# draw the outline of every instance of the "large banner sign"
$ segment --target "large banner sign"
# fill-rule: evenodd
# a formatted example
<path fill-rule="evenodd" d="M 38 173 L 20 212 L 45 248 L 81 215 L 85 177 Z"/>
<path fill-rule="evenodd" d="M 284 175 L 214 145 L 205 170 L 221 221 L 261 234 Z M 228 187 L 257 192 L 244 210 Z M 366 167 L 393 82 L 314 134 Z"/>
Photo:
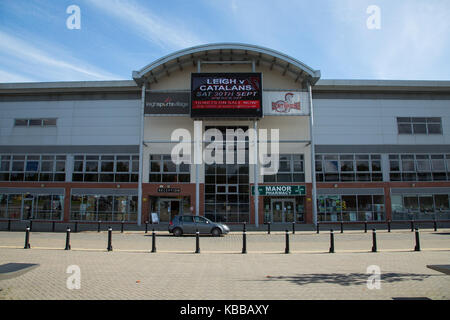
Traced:
<path fill-rule="evenodd" d="M 191 117 L 262 117 L 262 88 L 261 73 L 193 73 L 191 80 Z"/>
<path fill-rule="evenodd" d="M 279 115 L 283 116 L 296 115 L 309 115 L 309 103 L 308 96 L 307 92 L 291 91 L 265 91 L 263 95 L 264 107 L 264 115 Z"/>
<path fill-rule="evenodd" d="M 190 110 L 189 109 L 189 102 L 190 96 L 189 92 L 150 92 L 146 92 L 145 99 L 144 115 L 188 115 Z"/>

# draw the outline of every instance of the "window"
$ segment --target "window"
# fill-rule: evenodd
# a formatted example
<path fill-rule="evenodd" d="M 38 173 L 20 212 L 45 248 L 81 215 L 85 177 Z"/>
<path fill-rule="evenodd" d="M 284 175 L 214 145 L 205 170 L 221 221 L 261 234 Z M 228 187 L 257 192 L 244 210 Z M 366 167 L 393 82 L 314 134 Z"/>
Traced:
<path fill-rule="evenodd" d="M 398 133 L 400 134 L 442 134 L 442 125 L 440 117 L 397 117 Z"/>
<path fill-rule="evenodd" d="M 392 212 L 393 220 L 433 220 L 435 219 L 446 220 L 450 218 L 449 194 L 403 194 L 401 195 L 392 195 Z"/>
<path fill-rule="evenodd" d="M 448 172 L 449 168 L 446 168 L 446 161 L 450 161 L 450 155 L 436 154 L 389 154 L 390 170 L 390 181 L 446 181 L 450 176 Z"/>
<path fill-rule="evenodd" d="M 65 181 L 65 175 L 66 155 L 0 155 L 0 181 Z"/>
<path fill-rule="evenodd" d="M 129 195 L 72 195 L 71 200 L 71 213 L 70 220 L 75 221 L 136 221 L 137 217 L 137 209 L 138 197 Z"/>
<path fill-rule="evenodd" d="M 172 160 L 170 155 L 150 155 L 150 170 L 149 183 L 190 183 L 190 164 L 183 163 L 176 165 Z"/>
<path fill-rule="evenodd" d="M 56 126 L 57 124 L 57 119 L 55 118 L 39 118 L 35 119 L 15 119 L 14 124 L 14 126 L 21 127 L 41 127 Z"/>
<path fill-rule="evenodd" d="M 74 162 L 72 181 L 89 182 L 138 182 L 139 170 L 139 155 L 75 155 Z"/>
<path fill-rule="evenodd" d="M 315 156 L 316 176 L 317 182 L 343 182 L 366 181 L 382 181 L 381 155 L 377 154 L 319 154 Z"/>
<path fill-rule="evenodd" d="M 0 194 L 0 218 L 10 219 L 14 219 L 18 220 L 21 219 L 25 220 L 30 218 L 38 220 L 61 220 L 63 215 L 64 200 L 64 196 L 51 194 L 46 195 L 32 194 L 28 193 L 26 194 Z"/>
<path fill-rule="evenodd" d="M 318 211 L 318 221 L 381 221 L 385 219 L 384 210 L 384 195 L 319 195 L 317 199 Z"/>
<path fill-rule="evenodd" d="M 304 156 L 301 154 L 279 154 L 279 169 L 277 174 L 271 175 L 264 175 L 264 182 L 273 182 L 277 183 L 290 182 L 305 182 L 304 165 Z"/>

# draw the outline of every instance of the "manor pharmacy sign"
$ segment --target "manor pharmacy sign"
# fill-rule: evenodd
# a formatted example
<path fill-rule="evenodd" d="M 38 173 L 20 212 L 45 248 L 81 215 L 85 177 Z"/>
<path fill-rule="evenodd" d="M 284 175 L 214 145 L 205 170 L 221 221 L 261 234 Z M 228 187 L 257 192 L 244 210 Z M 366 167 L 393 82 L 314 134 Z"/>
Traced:
<path fill-rule="evenodd" d="M 306 191 L 305 186 L 299 185 L 276 185 L 272 186 L 258 186 L 258 191 L 260 196 L 284 196 L 301 195 L 305 195 Z M 252 186 L 252 195 L 256 194 L 255 193 L 254 190 L 254 186 Z"/>

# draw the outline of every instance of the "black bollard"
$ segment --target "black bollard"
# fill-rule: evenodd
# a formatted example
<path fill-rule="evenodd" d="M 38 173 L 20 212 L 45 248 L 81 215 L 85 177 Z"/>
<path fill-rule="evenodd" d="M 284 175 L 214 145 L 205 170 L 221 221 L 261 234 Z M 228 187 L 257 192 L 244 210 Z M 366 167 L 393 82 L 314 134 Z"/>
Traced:
<path fill-rule="evenodd" d="M 70 241 L 70 231 L 71 231 L 69 227 L 67 227 L 66 234 L 66 243 L 65 250 L 71 250 Z"/>
<path fill-rule="evenodd" d="M 411 232 L 415 231 L 414 230 L 414 222 L 412 219 L 410 222 L 411 228 Z"/>
<path fill-rule="evenodd" d="M 292 225 L 292 234 L 295 234 L 295 222 L 293 222 Z"/>
<path fill-rule="evenodd" d="M 271 222 L 268 222 L 268 234 L 270 234 L 271 230 Z"/>
<path fill-rule="evenodd" d="M 334 247 L 334 233 L 332 228 L 330 231 L 330 246 L 329 253 L 333 253 L 335 252 Z"/>
<path fill-rule="evenodd" d="M 52 232 L 55 232 L 55 221 L 53 221 L 52 224 Z"/>
<path fill-rule="evenodd" d="M 438 221 L 434 220 L 434 231 L 437 231 L 437 222 Z"/>
<path fill-rule="evenodd" d="M 290 252 L 289 247 L 289 233 L 287 229 L 286 232 L 286 241 L 285 250 L 285 254 L 288 254 Z"/>
<path fill-rule="evenodd" d="M 246 254 L 247 253 L 246 240 L 246 232 L 244 229 L 243 234 L 243 241 L 242 254 Z"/>
<path fill-rule="evenodd" d="M 11 220 L 8 220 L 8 231 L 11 231 Z"/>
<path fill-rule="evenodd" d="M 246 222 L 244 222 L 243 225 L 243 232 L 246 232 Z"/>
<path fill-rule="evenodd" d="M 121 233 L 123 233 L 124 229 L 124 221 L 122 221 L 121 224 Z"/>
<path fill-rule="evenodd" d="M 316 229 L 318 235 L 320 232 L 320 225 L 318 221 L 317 223 L 317 226 Z"/>
<path fill-rule="evenodd" d="M 148 231 L 148 221 L 145 221 L 145 232 L 147 235 Z"/>
<path fill-rule="evenodd" d="M 101 226 L 101 221 L 98 221 L 98 232 L 100 232 Z"/>
<path fill-rule="evenodd" d="M 154 229 L 152 231 L 152 251 L 150 252 L 155 253 L 156 251 L 156 235 Z"/>
<path fill-rule="evenodd" d="M 341 232 L 342 234 L 344 230 L 343 229 L 343 224 L 342 220 L 340 224 Z"/>
<path fill-rule="evenodd" d="M 199 237 L 199 232 L 197 229 L 196 234 L 196 249 L 195 253 L 200 253 Z"/>
<path fill-rule="evenodd" d="M 30 229 L 28 226 L 26 229 L 25 242 L 24 249 L 30 249 L 31 247 L 29 242 L 30 238 Z"/>
<path fill-rule="evenodd" d="M 421 251 L 420 245 L 419 230 L 417 227 L 415 230 L 415 238 L 416 244 L 414 250 L 415 251 Z"/>
<path fill-rule="evenodd" d="M 364 232 L 367 233 L 367 220 L 364 224 Z"/>
<path fill-rule="evenodd" d="M 372 252 L 377 252 L 377 246 L 376 233 L 376 229 L 373 229 L 373 241 Z"/>
<path fill-rule="evenodd" d="M 109 251 L 113 251 L 112 244 L 112 229 L 110 226 L 108 229 L 108 245 L 107 250 Z"/>
<path fill-rule="evenodd" d="M 387 223 L 388 228 L 388 232 L 391 232 L 391 222 L 389 219 Z"/>
<path fill-rule="evenodd" d="M 78 231 L 78 222 L 75 222 L 75 233 L 79 232 Z"/>

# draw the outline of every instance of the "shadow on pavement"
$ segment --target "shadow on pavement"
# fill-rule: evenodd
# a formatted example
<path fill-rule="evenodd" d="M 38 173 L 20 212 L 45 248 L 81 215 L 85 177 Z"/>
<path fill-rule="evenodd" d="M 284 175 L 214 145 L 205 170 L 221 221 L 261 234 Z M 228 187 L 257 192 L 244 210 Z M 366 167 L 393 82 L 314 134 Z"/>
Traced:
<path fill-rule="evenodd" d="M 342 286 L 359 285 L 367 284 L 367 280 L 371 274 L 359 273 L 340 274 L 335 273 L 331 274 L 309 274 L 294 276 L 266 276 L 267 279 L 262 281 L 287 281 L 299 285 L 303 285 L 316 283 L 337 284 Z M 381 283 L 392 283 L 406 281 L 422 281 L 432 276 L 433 275 L 407 273 L 381 273 Z"/>

